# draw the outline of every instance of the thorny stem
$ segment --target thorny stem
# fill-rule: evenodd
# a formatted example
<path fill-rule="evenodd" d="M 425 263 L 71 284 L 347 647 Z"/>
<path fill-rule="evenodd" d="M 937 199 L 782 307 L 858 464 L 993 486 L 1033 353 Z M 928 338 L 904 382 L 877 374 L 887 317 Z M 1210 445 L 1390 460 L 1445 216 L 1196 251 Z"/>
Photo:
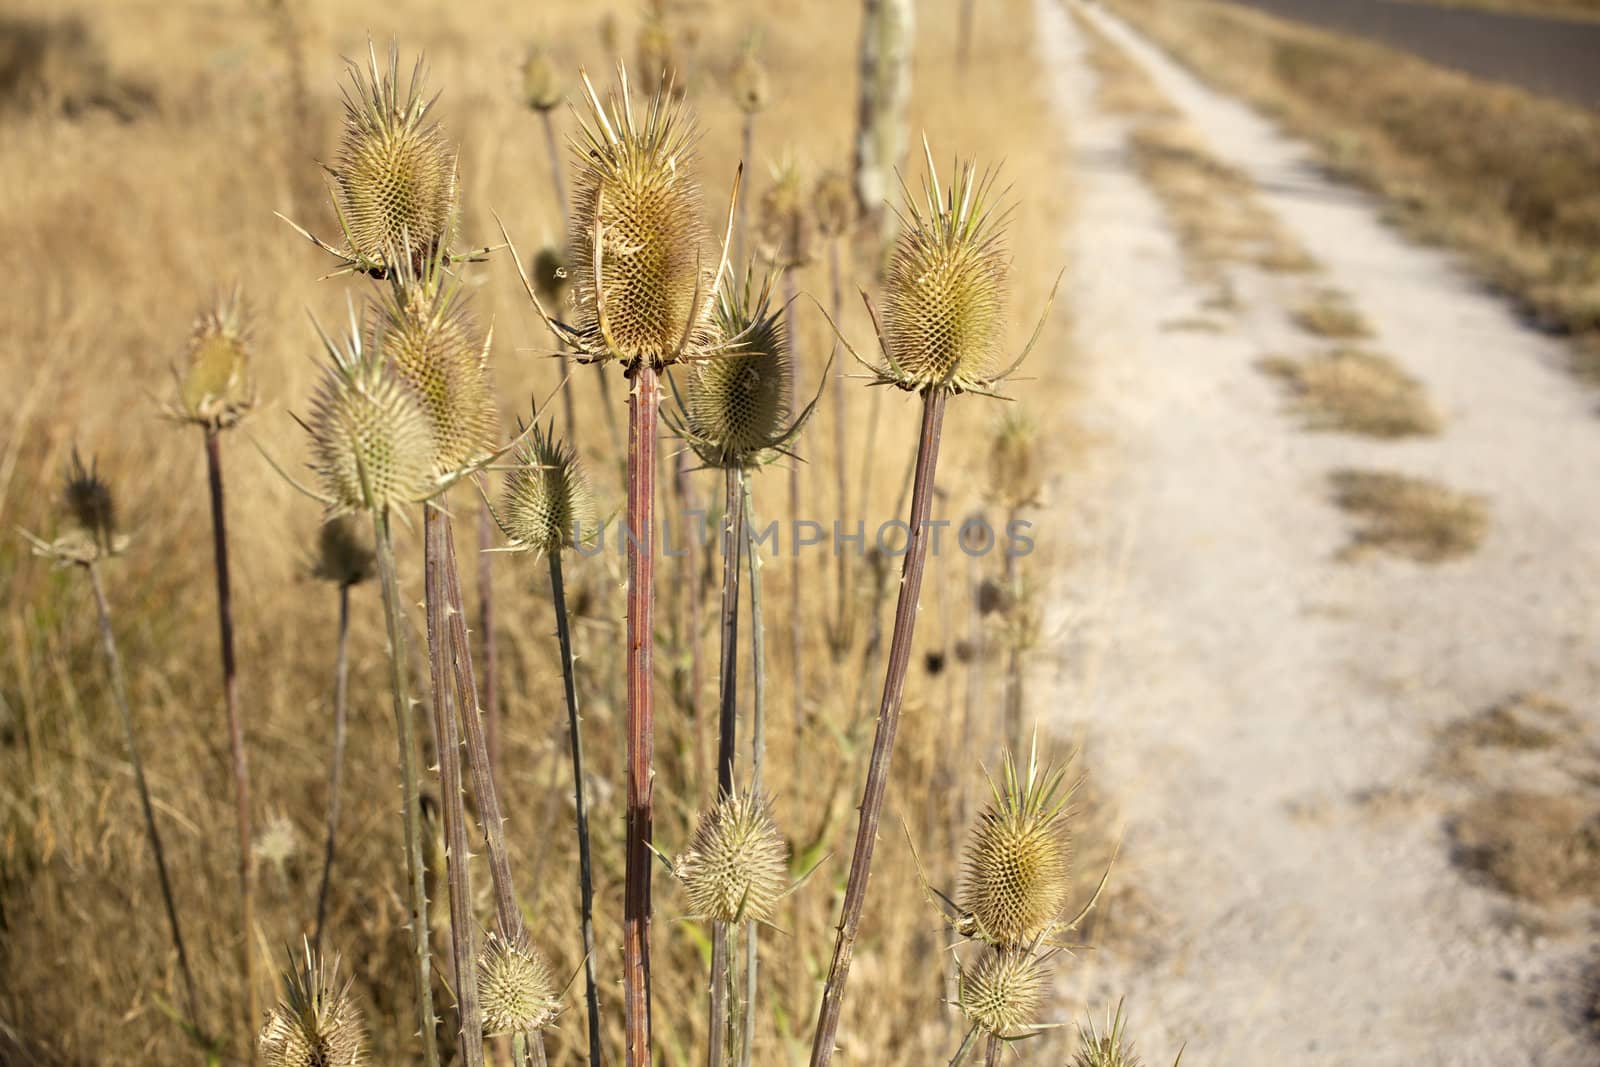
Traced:
<path fill-rule="evenodd" d="M 255 948 L 253 843 L 249 776 L 244 723 L 238 700 L 238 685 L 231 605 L 231 589 L 219 431 L 207 428 L 205 436 L 219 624 L 219 638 L 232 771 L 234 780 L 243 936 L 243 964 L 246 993 L 246 1034 L 253 1030 L 260 1015 Z M 255 1045 L 250 1041 L 247 1061 L 255 1062 Z"/>
<path fill-rule="evenodd" d="M 414 965 L 417 979 L 416 1006 L 425 1067 L 439 1067 L 435 1016 L 432 1001 L 430 945 L 414 729 L 404 670 L 405 644 L 401 620 L 402 612 L 393 550 L 390 515 L 387 509 L 374 511 L 374 539 L 382 591 L 389 648 L 390 679 L 397 732 L 402 784 L 403 817 Z"/>
<path fill-rule="evenodd" d="M 442 819 L 445 836 L 454 988 L 462 1055 L 466 1067 L 483 1067 L 484 1057 L 481 1011 L 479 1006 L 473 946 L 475 920 L 473 914 L 469 865 L 470 861 L 460 763 L 461 741 L 448 662 L 450 636 L 446 628 L 448 589 L 445 563 L 449 550 L 445 535 L 443 512 L 431 503 L 424 504 L 425 603 L 433 711 L 437 743 Z"/>
<path fill-rule="evenodd" d="M 721 920 L 713 922 L 708 1032 L 708 1067 L 727 1067 L 729 1060 L 730 1005 L 732 980 L 732 924 Z"/>
<path fill-rule="evenodd" d="M 1003 1042 L 999 1036 L 990 1034 L 987 1042 L 985 1058 L 985 1067 L 999 1067 L 1003 1048 Z"/>
<path fill-rule="evenodd" d="M 157 825 L 134 729 L 125 678 L 97 565 L 92 562 L 85 565 L 96 605 L 101 640 L 124 733 L 124 738 L 142 810 L 146 833 L 156 867 L 161 894 L 185 991 L 189 1024 L 198 1035 L 200 1028 L 196 990 L 183 938 L 163 845 Z"/>
<path fill-rule="evenodd" d="M 339 586 L 339 608 L 333 703 L 333 739 L 329 778 L 329 796 L 323 870 L 319 885 L 313 947 L 320 954 L 325 923 L 327 898 L 335 855 L 337 831 L 340 815 L 340 791 L 346 739 L 348 664 L 348 640 L 350 584 L 341 582 Z"/>
<path fill-rule="evenodd" d="M 978 1027 L 974 1024 L 968 1031 L 948 1066 L 949 1067 L 958 1067 L 966 1058 L 975 1043 L 978 1033 Z"/>
<path fill-rule="evenodd" d="M 792 723 L 796 736 L 796 751 L 802 750 L 806 719 L 802 611 L 788 612 L 791 664 Z M 785 303 L 785 323 L 792 356 L 793 376 L 791 387 L 796 398 L 805 395 L 800 370 L 802 365 L 798 333 L 792 311 L 797 302 L 794 270 L 790 268 L 783 271 Z M 800 469 L 798 461 L 792 461 L 789 470 L 789 513 L 797 524 L 801 514 Z M 803 559 L 796 551 L 791 570 L 797 586 L 802 580 Z"/>
<path fill-rule="evenodd" d="M 580 726 L 581 722 L 575 679 L 575 664 L 566 604 L 560 551 L 551 551 L 549 555 L 552 596 L 560 650 L 564 692 L 568 715 L 569 736 L 573 773 L 580 884 L 580 915 L 585 962 L 586 995 L 590 1067 L 601 1067 L 600 1012 L 595 957 L 595 944 L 593 924 L 593 879 L 583 750 Z"/>
<path fill-rule="evenodd" d="M 811 1067 L 825 1067 L 831 1061 L 842 1012 L 844 994 L 865 901 L 869 874 L 881 817 L 915 629 L 916 614 L 927 553 L 927 531 L 947 393 L 935 388 L 923 393 L 923 412 L 909 521 L 910 530 L 875 737 L 860 812 L 860 818 L 832 963 L 825 988 L 811 1055 Z"/>
<path fill-rule="evenodd" d="M 488 551 L 494 544 L 493 521 L 486 501 L 480 501 L 477 523 L 479 626 L 483 655 L 483 712 L 488 761 L 490 768 L 497 771 L 500 766 L 500 706 L 498 660 L 498 643 L 495 624 L 492 553 Z M 452 554 L 451 566 L 453 572 L 457 564 Z"/>
<path fill-rule="evenodd" d="M 761 563 L 755 538 L 756 519 L 753 508 L 752 493 L 748 471 L 738 471 L 743 505 L 743 535 L 746 545 L 751 611 L 750 625 L 753 666 L 752 737 L 752 794 L 759 794 L 763 786 L 765 747 L 765 694 L 766 682 Z M 758 923 L 748 922 L 745 929 L 746 961 L 744 1015 L 744 1039 L 740 1055 L 740 1067 L 750 1067 L 755 1034 L 755 1020 L 758 985 Z"/>
<path fill-rule="evenodd" d="M 627 803 L 624 924 L 623 929 L 626 1067 L 649 1067 L 651 1060 L 650 934 L 653 819 L 653 513 L 655 460 L 658 432 L 659 382 L 656 368 L 646 359 L 635 365 L 629 399 L 628 492 L 626 519 L 634 538 L 628 547 L 627 664 L 628 692 L 627 737 Z"/>
<path fill-rule="evenodd" d="M 740 574 L 739 562 L 744 540 L 741 534 L 742 516 L 742 499 L 739 488 L 740 476 L 737 469 L 725 469 L 725 499 L 721 537 L 723 568 L 723 584 L 721 606 L 721 630 L 717 780 L 717 799 L 732 793 L 736 754 L 737 702 L 737 646 Z"/>

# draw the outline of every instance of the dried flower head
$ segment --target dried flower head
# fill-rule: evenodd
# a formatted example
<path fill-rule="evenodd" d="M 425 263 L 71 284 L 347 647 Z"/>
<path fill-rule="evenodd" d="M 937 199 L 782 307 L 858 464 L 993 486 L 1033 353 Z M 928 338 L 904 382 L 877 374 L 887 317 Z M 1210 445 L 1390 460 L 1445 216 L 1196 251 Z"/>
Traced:
<path fill-rule="evenodd" d="M 830 170 L 820 177 L 814 190 L 814 211 L 819 232 L 825 238 L 832 239 L 845 235 L 855 223 L 856 199 L 854 190 L 847 176 L 837 170 Z"/>
<path fill-rule="evenodd" d="M 252 851 L 257 863 L 274 867 L 280 878 L 286 876 L 287 868 L 299 850 L 299 834 L 294 824 L 282 810 L 271 813 L 252 844 Z"/>
<path fill-rule="evenodd" d="M 128 539 L 117 532 L 115 502 L 108 484 L 99 474 L 96 460 L 85 466 L 78 451 L 74 447 L 63 486 L 63 505 L 68 528 L 52 541 L 46 541 L 24 530 L 21 534 L 36 555 L 50 558 L 59 566 L 92 564 L 101 559 L 118 554 L 125 548 Z"/>
<path fill-rule="evenodd" d="M 1042 485 L 1037 453 L 1038 431 L 1036 423 L 1020 408 L 1005 413 L 995 426 L 990 442 L 988 495 L 998 504 L 1013 509 L 1037 504 Z"/>
<path fill-rule="evenodd" d="M 739 60 L 731 72 L 730 86 L 736 106 L 747 115 L 754 115 L 765 109 L 770 96 L 768 73 L 752 44 L 744 49 Z"/>
<path fill-rule="evenodd" d="M 303 964 L 291 958 L 282 1001 L 269 1013 L 257 1041 L 264 1067 L 357 1067 L 366 1062 L 366 1036 L 361 1014 L 351 995 L 352 980 L 337 983 L 338 958 L 330 965 L 306 943 Z"/>
<path fill-rule="evenodd" d="M 993 799 L 980 813 L 966 850 L 960 908 L 970 923 L 970 933 L 994 945 L 1017 946 L 1047 932 L 1060 918 L 1070 890 L 1070 842 L 1064 827 L 1067 805 L 1075 789 L 1064 785 L 1065 770 L 1039 766 L 1035 752 L 1024 776 L 1020 775 L 1014 759 L 1006 754 L 1002 785 L 991 784 Z"/>
<path fill-rule="evenodd" d="M 463 468 L 492 451 L 499 421 L 487 364 L 491 337 L 478 329 L 460 297 L 459 285 L 445 281 L 442 270 L 417 279 L 404 267 L 397 273 L 388 298 L 380 303 L 373 321 L 370 349 L 380 361 L 389 364 L 412 391 L 428 422 L 434 437 L 436 473 L 443 474 Z"/>
<path fill-rule="evenodd" d="M 570 280 L 565 252 L 555 245 L 546 245 L 536 253 L 532 266 L 533 283 L 540 299 L 551 308 L 560 308 L 564 304 Z"/>
<path fill-rule="evenodd" d="M 177 394 L 166 410 L 170 417 L 215 431 L 234 425 L 255 405 L 256 395 L 250 371 L 250 333 L 248 319 L 239 291 L 237 287 L 215 300 L 197 316 L 190 337 L 185 371 L 178 375 Z"/>
<path fill-rule="evenodd" d="M 354 520 L 348 514 L 327 520 L 320 528 L 318 538 L 318 554 L 313 569 L 313 576 L 345 588 L 368 580 L 375 572 L 375 553 L 369 537 L 365 536 Z"/>
<path fill-rule="evenodd" d="M 1098 1033 L 1092 1019 L 1079 1026 L 1079 1048 L 1072 1061 L 1071 1067 L 1141 1067 L 1143 1061 L 1134 1053 L 1132 1045 L 1125 1037 L 1126 1023 L 1120 1000 L 1113 1014 L 1108 1006 L 1107 1013 L 1107 1030 L 1104 1034 Z"/>
<path fill-rule="evenodd" d="M 519 450 L 513 467 L 507 476 L 502 505 L 495 518 L 514 547 L 542 553 L 559 552 L 566 548 L 591 545 L 600 533 L 593 490 L 572 445 L 554 438 L 552 428 L 542 429 L 536 424 Z"/>
<path fill-rule="evenodd" d="M 491 1036 L 534 1033 L 551 1023 L 559 1013 L 561 1005 L 550 967 L 528 938 L 525 930 L 519 928 L 516 933 L 508 936 L 502 931 L 488 931 L 478 957 L 477 980 L 485 1034 Z"/>
<path fill-rule="evenodd" d="M 754 296 L 748 275 L 742 286 L 725 286 L 717 300 L 717 326 L 728 340 L 726 353 L 689 365 L 684 396 L 679 397 L 679 411 L 667 420 L 707 465 L 718 467 L 751 467 L 784 450 L 814 409 L 814 401 L 791 423 L 793 372 L 782 308 L 772 309 L 770 278 Z"/>
<path fill-rule="evenodd" d="M 800 267 L 811 261 L 814 252 L 815 225 L 810 208 L 811 204 L 800 169 L 792 155 L 787 154 L 773 169 L 771 183 L 759 202 L 757 238 L 763 256 L 779 268 Z"/>
<path fill-rule="evenodd" d="M 584 81 L 589 112 L 574 150 L 577 168 L 571 238 L 577 323 L 567 334 L 581 353 L 590 360 L 619 359 L 630 366 L 646 359 L 660 366 L 713 346 L 713 294 L 721 269 L 706 261 L 707 230 L 702 218 L 700 189 L 692 178 L 692 125 L 680 105 L 657 92 L 639 116 L 630 95 L 626 72 L 622 70 L 620 89 L 603 102 L 585 74 Z"/>
<path fill-rule="evenodd" d="M 547 112 L 558 106 L 563 98 L 561 83 L 556 67 L 546 51 L 541 47 L 535 46 L 529 52 L 523 68 L 523 88 L 524 98 L 530 108 L 539 112 Z"/>
<path fill-rule="evenodd" d="M 424 500 L 436 493 L 437 452 L 429 420 L 413 392 L 391 365 L 374 359 L 364 351 L 354 322 L 349 340 L 340 344 L 323 333 L 322 339 L 331 359 L 314 399 L 307 427 L 312 437 L 313 469 L 320 483 L 321 495 L 329 516 L 367 510 L 379 511 Z"/>
<path fill-rule="evenodd" d="M 336 160 L 328 170 L 332 178 L 335 206 L 348 247 L 342 253 L 352 268 L 385 275 L 396 252 L 408 245 L 419 262 L 449 245 L 456 207 L 457 183 L 457 156 L 429 115 L 434 99 L 424 95 L 424 64 L 419 56 L 403 95 L 400 86 L 397 48 L 391 44 L 386 70 L 381 70 L 370 42 L 368 68 L 349 63 L 351 85 L 344 91 L 345 121 Z"/>
<path fill-rule="evenodd" d="M 1005 1037 L 1024 1036 L 1036 1027 L 1048 983 L 1048 976 L 1044 961 L 1029 948 L 1000 949 L 988 948 L 973 967 L 960 969 L 958 984 L 958 1003 L 963 1013 L 985 1033 Z"/>
<path fill-rule="evenodd" d="M 726 922 L 767 920 L 786 891 L 787 848 L 771 816 L 769 800 L 757 793 L 723 795 L 700 819 L 688 850 L 680 856 L 674 868 L 684 887 L 694 917 Z"/>

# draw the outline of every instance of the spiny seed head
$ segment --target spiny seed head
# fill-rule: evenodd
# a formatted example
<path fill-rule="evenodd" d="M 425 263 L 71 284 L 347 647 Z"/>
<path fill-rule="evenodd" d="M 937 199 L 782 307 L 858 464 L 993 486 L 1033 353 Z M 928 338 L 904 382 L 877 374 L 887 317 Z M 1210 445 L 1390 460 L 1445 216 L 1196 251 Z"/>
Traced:
<path fill-rule="evenodd" d="M 1141 1067 L 1143 1061 L 1134 1053 L 1132 1045 L 1125 1037 L 1126 1021 L 1119 1001 L 1114 1014 L 1107 1008 L 1107 1030 L 1104 1034 L 1098 1033 L 1092 1020 L 1079 1026 L 1079 1048 L 1072 1061 L 1071 1067 Z"/>
<path fill-rule="evenodd" d="M 330 519 L 321 526 L 318 538 L 318 555 L 313 571 L 315 577 L 343 587 L 353 586 L 369 579 L 374 572 L 375 554 L 369 538 L 364 536 L 352 517 L 346 515 Z"/>
<path fill-rule="evenodd" d="M 747 467 L 784 439 L 792 408 L 793 372 L 782 309 L 770 309 L 770 288 L 765 286 L 753 300 L 748 277 L 742 287 L 728 285 L 718 294 L 717 323 L 723 337 L 740 339 L 728 353 L 693 363 L 688 371 L 683 420 L 689 441 L 706 464 L 723 467 Z"/>
<path fill-rule="evenodd" d="M 269 1014 L 257 1040 L 264 1067 L 358 1067 L 366 1062 L 366 1036 L 361 1014 L 351 998 L 351 980 L 337 983 L 338 959 L 330 965 L 306 944 L 301 964 L 291 958 L 282 1000 Z"/>
<path fill-rule="evenodd" d="M 179 377 L 176 401 L 168 406 L 168 413 L 174 418 L 216 431 L 234 425 L 255 405 L 255 392 L 250 373 L 250 333 L 248 319 L 238 288 L 218 298 L 197 316 L 189 340 L 186 368 Z"/>
<path fill-rule="evenodd" d="M 331 168 L 335 202 L 349 246 L 348 256 L 365 270 L 386 271 L 393 250 L 409 246 L 417 258 L 424 259 L 449 242 L 456 204 L 457 158 L 437 125 L 427 117 L 434 99 L 424 96 L 424 69 L 420 56 L 403 95 L 398 74 L 398 50 L 391 46 L 387 68 L 382 71 L 369 42 L 369 67 L 349 63 L 351 85 L 344 90 L 345 122 L 335 163 Z"/>
<path fill-rule="evenodd" d="M 561 83 L 555 65 L 545 50 L 536 46 L 530 50 L 523 69 L 523 88 L 524 98 L 531 109 L 540 112 L 547 112 L 558 106 L 563 98 Z"/>
<path fill-rule="evenodd" d="M 1005 1037 L 1026 1035 L 1037 1023 L 1048 982 L 1044 961 L 1028 948 L 1000 949 L 988 948 L 972 968 L 963 968 L 959 975 L 958 1000 L 962 1012 L 985 1033 Z"/>
<path fill-rule="evenodd" d="M 993 800 L 980 812 L 966 850 L 961 910 L 971 917 L 975 935 L 994 945 L 1015 946 L 1031 940 L 1057 923 L 1069 893 L 1070 844 L 1064 828 L 1066 807 L 1073 789 L 1063 787 L 1064 771 L 1047 767 L 1041 770 L 1032 758 L 1025 777 L 1019 775 L 1015 762 L 1007 753 L 1003 785 L 992 787 Z"/>
<path fill-rule="evenodd" d="M 92 459 L 89 465 L 85 466 L 78 451 L 74 447 L 65 480 L 63 498 L 67 515 L 83 534 L 87 535 L 98 545 L 109 547 L 116 539 L 116 507 L 109 485 L 98 473 L 97 460 Z"/>
<path fill-rule="evenodd" d="M 454 287 L 434 281 L 395 285 L 374 318 L 371 348 L 379 360 L 391 364 L 399 377 L 412 391 L 428 421 L 434 437 L 437 474 L 461 469 L 492 450 L 498 419 L 487 361 L 490 338 L 480 333 Z"/>
<path fill-rule="evenodd" d="M 645 359 L 660 364 L 674 360 L 681 350 L 698 351 L 713 343 L 711 290 L 717 255 L 708 249 L 700 190 L 691 175 L 693 127 L 680 105 L 657 92 L 639 117 L 623 70 L 620 90 L 603 102 L 585 78 L 590 113 L 574 146 L 577 168 L 570 248 L 580 346 L 591 359 L 619 358 L 631 365 Z M 595 272 L 597 239 L 600 269 Z"/>
<path fill-rule="evenodd" d="M 411 390 L 391 365 L 376 360 L 363 352 L 358 335 L 342 347 L 324 337 L 332 358 L 315 395 L 308 425 L 312 437 L 313 469 L 318 476 L 330 516 L 365 510 L 382 510 L 428 499 L 436 489 L 437 451 L 428 418 Z"/>
<path fill-rule="evenodd" d="M 550 967 L 520 927 L 514 936 L 491 930 L 486 936 L 478 957 L 477 980 L 485 1034 L 491 1036 L 533 1033 L 547 1026 L 558 1015 L 561 1005 Z"/>
<path fill-rule="evenodd" d="M 560 308 L 565 301 L 569 283 L 566 253 L 555 245 L 546 245 L 537 252 L 533 262 L 532 277 L 536 291 L 542 302 L 553 308 Z"/>
<path fill-rule="evenodd" d="M 777 267 L 797 267 L 808 263 L 812 259 L 815 231 L 810 202 L 799 167 L 791 156 L 786 156 L 773 170 L 772 183 L 763 195 L 759 205 L 757 239 L 763 255 Z"/>
<path fill-rule="evenodd" d="M 830 239 L 842 236 L 848 232 L 855 222 L 856 200 L 854 190 L 849 180 L 842 172 L 831 170 L 819 177 L 814 194 L 814 208 L 818 229 L 822 236 Z"/>
<path fill-rule="evenodd" d="M 516 464 L 507 476 L 500 523 L 507 536 L 516 546 L 542 553 L 556 553 L 566 548 L 592 544 L 600 531 L 592 488 L 572 445 L 555 439 L 549 431 L 535 426 L 518 452 Z"/>
<path fill-rule="evenodd" d="M 688 850 L 677 860 L 676 873 L 683 882 L 691 911 L 694 917 L 725 922 L 767 920 L 785 892 L 787 849 L 770 813 L 770 804 L 764 795 L 751 793 L 725 795 L 701 817 Z"/>
<path fill-rule="evenodd" d="M 992 173 L 979 177 L 970 163 L 961 167 L 946 195 L 942 196 L 930 162 L 924 202 L 909 205 L 884 283 L 881 334 L 888 366 L 879 371 L 883 380 L 909 390 L 942 389 L 952 392 L 984 388 L 995 381 L 1005 329 L 1004 304 L 1007 264 L 1002 235 L 988 202 L 993 180 Z"/>
<path fill-rule="evenodd" d="M 1036 503 L 1041 489 L 1037 451 L 1038 427 L 1025 411 L 1018 409 L 1006 413 L 996 425 L 991 438 L 989 454 L 989 496 L 998 503 L 1011 509 Z"/>
<path fill-rule="evenodd" d="M 768 75 L 753 46 L 744 50 L 731 75 L 731 89 L 736 106 L 746 115 L 753 115 L 763 111 L 769 101 L 770 92 Z"/>
<path fill-rule="evenodd" d="M 678 72 L 671 32 L 659 13 L 650 13 L 640 29 L 636 45 L 636 63 L 639 70 L 641 86 L 648 95 L 671 94 L 681 96 L 684 88 L 679 84 Z"/>

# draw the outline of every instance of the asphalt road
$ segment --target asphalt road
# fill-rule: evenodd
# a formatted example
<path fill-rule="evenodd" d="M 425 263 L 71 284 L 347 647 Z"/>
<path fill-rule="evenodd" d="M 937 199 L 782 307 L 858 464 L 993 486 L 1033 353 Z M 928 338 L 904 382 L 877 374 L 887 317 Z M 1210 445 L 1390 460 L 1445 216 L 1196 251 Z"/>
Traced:
<path fill-rule="evenodd" d="M 1231 0 L 1236 3 L 1309 24 L 1366 37 L 1475 76 L 1500 81 L 1593 108 L 1600 108 L 1600 21 L 1574 21 L 1382 0 Z"/>

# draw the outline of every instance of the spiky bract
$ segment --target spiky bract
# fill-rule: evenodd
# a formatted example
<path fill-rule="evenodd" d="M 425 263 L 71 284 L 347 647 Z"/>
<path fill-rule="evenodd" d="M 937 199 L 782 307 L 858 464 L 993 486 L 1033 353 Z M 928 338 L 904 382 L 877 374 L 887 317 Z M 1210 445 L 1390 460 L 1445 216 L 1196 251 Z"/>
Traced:
<path fill-rule="evenodd" d="M 763 194 L 759 205 L 757 237 L 763 256 L 779 268 L 803 266 L 812 259 L 815 234 L 815 223 L 810 209 L 811 205 L 800 169 L 792 157 L 786 156 L 774 170 L 771 184 Z"/>
<path fill-rule="evenodd" d="M 689 366 L 681 422 L 685 437 L 705 463 L 720 467 L 744 467 L 760 462 L 766 452 L 779 447 L 793 434 L 788 424 L 792 410 L 793 370 L 782 308 L 772 309 L 769 284 L 753 297 L 748 277 L 743 287 L 727 286 L 718 294 L 717 323 L 722 336 L 735 339 L 727 353 Z"/>
<path fill-rule="evenodd" d="M 456 206 L 457 158 L 437 125 L 428 116 L 434 99 L 424 96 L 424 67 L 420 56 L 403 94 L 400 85 L 397 48 L 391 46 L 386 69 L 381 69 L 369 41 L 369 64 L 366 69 L 351 61 L 349 68 L 351 83 L 344 91 L 345 121 L 335 164 L 328 168 L 333 180 L 335 204 L 348 246 L 345 255 L 362 269 L 384 274 L 395 251 L 409 246 L 420 261 L 449 244 Z"/>
<path fill-rule="evenodd" d="M 1066 806 L 1074 790 L 1064 787 L 1064 770 L 1041 767 L 1031 758 L 1025 777 L 1019 774 L 1015 761 L 1007 753 L 1002 785 L 992 786 L 993 800 L 980 812 L 965 854 L 961 909 L 970 919 L 973 934 L 992 944 L 1015 947 L 1048 931 L 1060 918 L 1070 890 L 1070 842 L 1064 827 Z"/>
<path fill-rule="evenodd" d="M 407 278 L 404 270 L 373 318 L 371 349 L 380 361 L 389 363 L 414 394 L 433 432 L 437 473 L 443 474 L 463 468 L 491 451 L 499 420 L 488 368 L 489 337 L 481 333 L 464 306 L 456 286 L 444 283 L 437 273 L 421 279 Z"/>
<path fill-rule="evenodd" d="M 575 343 L 590 360 L 617 358 L 630 365 L 646 359 L 659 366 L 711 345 L 715 256 L 708 263 L 700 189 L 691 176 L 693 128 L 681 106 L 658 91 L 638 115 L 623 71 L 620 88 L 604 102 L 585 78 L 589 113 L 574 147 L 577 170 L 570 242 L 577 323 Z"/>
<path fill-rule="evenodd" d="M 769 801 L 760 793 L 726 794 L 700 819 L 688 850 L 678 859 L 675 869 L 684 886 L 693 917 L 726 922 L 767 920 L 785 892 L 787 848 L 771 816 Z"/>
<path fill-rule="evenodd" d="M 819 232 L 825 238 L 833 239 L 847 234 L 855 220 L 856 202 L 854 190 L 847 175 L 831 169 L 819 178 L 814 193 L 814 211 Z"/>
<path fill-rule="evenodd" d="M 308 427 L 312 437 L 313 462 L 329 517 L 364 510 L 382 510 L 424 500 L 436 492 L 436 449 L 429 421 L 412 390 L 390 366 L 364 353 L 358 334 L 342 346 L 324 335 L 324 342 L 332 358 L 314 397 Z"/>
<path fill-rule="evenodd" d="M 509 937 L 502 931 L 488 931 L 478 957 L 477 980 L 485 1034 L 491 1036 L 532 1033 L 545 1027 L 557 1017 L 561 1007 L 557 989 L 549 965 L 530 941 L 525 931 L 520 929 Z"/>
<path fill-rule="evenodd" d="M 963 1013 L 984 1032 L 1003 1037 L 1023 1036 L 1037 1025 L 1048 982 L 1048 974 L 1043 960 L 1029 948 L 991 949 L 986 950 L 973 967 L 960 969 L 958 985 L 958 1002 Z"/>
<path fill-rule="evenodd" d="M 543 48 L 535 47 L 530 51 L 523 70 L 523 86 L 524 98 L 530 108 L 540 112 L 547 112 L 558 106 L 563 98 L 560 79 L 555 66 L 548 54 Z"/>
<path fill-rule="evenodd" d="M 186 367 L 179 377 L 176 399 L 168 406 L 168 413 L 174 418 L 216 431 L 234 425 L 254 406 L 256 395 L 250 372 L 250 333 L 248 319 L 239 292 L 236 288 L 217 299 L 197 316 L 190 336 Z"/>
<path fill-rule="evenodd" d="M 345 587 L 356 585 L 369 579 L 374 572 L 376 559 L 373 546 L 351 517 L 346 515 L 333 518 L 321 525 L 318 537 L 318 554 L 313 570 L 314 577 Z"/>
<path fill-rule="evenodd" d="M 999 360 L 1005 333 L 1004 302 L 1007 262 L 1000 225 L 989 204 L 993 174 L 978 175 L 971 163 L 961 166 L 950 189 L 942 195 L 931 162 L 923 202 L 909 204 L 884 284 L 880 330 L 886 365 L 878 370 L 881 381 L 911 390 L 937 388 L 955 392 L 988 388 L 1002 371 Z"/>
<path fill-rule="evenodd" d="M 290 960 L 283 998 L 269 1014 L 257 1040 L 264 1067 L 357 1067 L 366 1062 L 366 1036 L 361 1014 L 351 995 L 351 980 L 337 983 L 338 959 L 330 965 L 306 944 L 303 961 Z"/>
<path fill-rule="evenodd" d="M 546 554 L 593 543 L 600 532 L 593 490 L 573 447 L 536 425 L 518 452 L 515 464 L 507 477 L 502 509 L 498 518 L 503 531 L 515 546 Z"/>
<path fill-rule="evenodd" d="M 1142 1067 L 1142 1061 L 1134 1052 L 1131 1044 L 1125 1037 L 1126 1021 L 1119 1001 L 1114 1014 L 1108 1009 L 1107 1031 L 1103 1034 L 1098 1032 L 1092 1020 L 1079 1025 L 1079 1048 L 1072 1061 L 1071 1067 Z"/>

